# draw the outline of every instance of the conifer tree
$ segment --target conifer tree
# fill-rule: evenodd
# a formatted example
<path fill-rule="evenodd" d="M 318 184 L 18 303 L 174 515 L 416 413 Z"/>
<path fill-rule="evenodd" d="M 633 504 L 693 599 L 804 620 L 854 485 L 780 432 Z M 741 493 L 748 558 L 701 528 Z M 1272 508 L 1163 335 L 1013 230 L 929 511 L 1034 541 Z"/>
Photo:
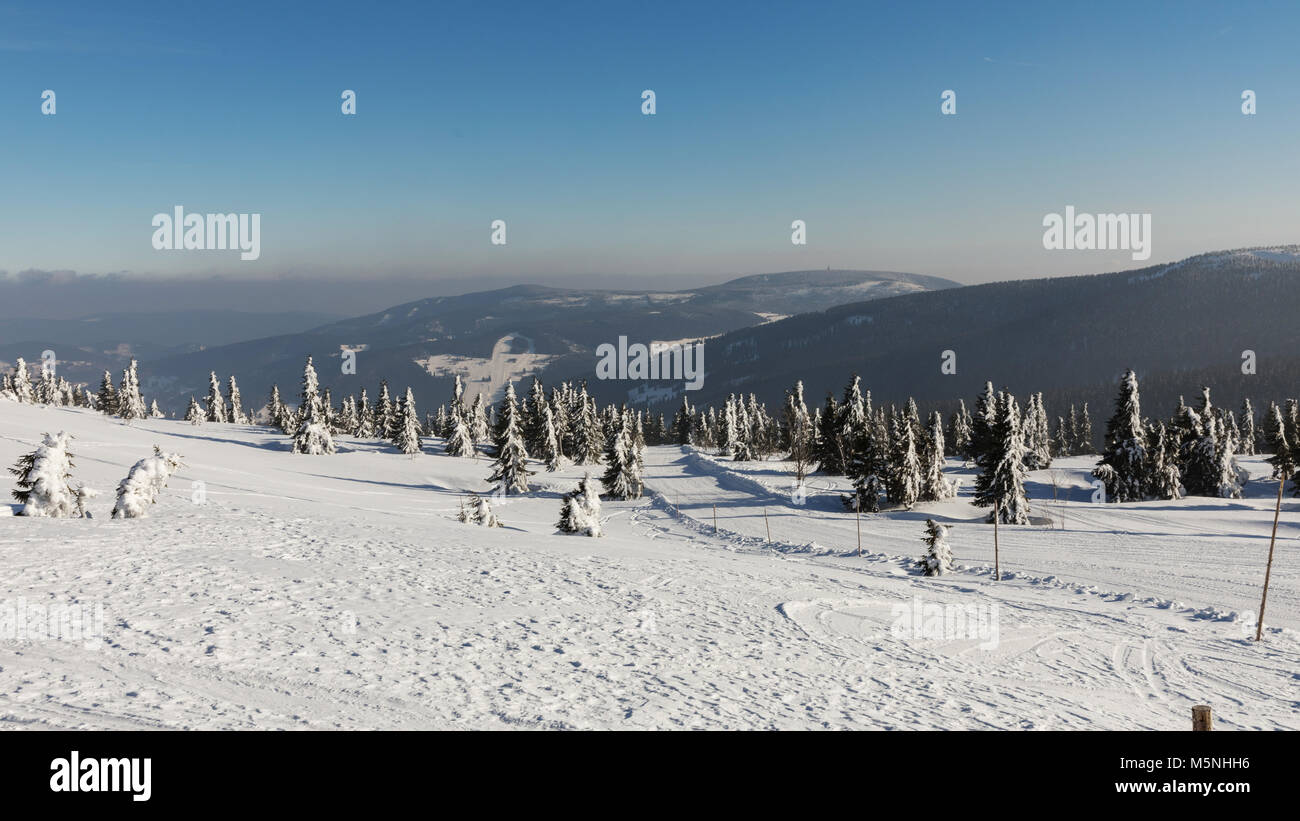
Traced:
<path fill-rule="evenodd" d="M 228 421 L 225 404 L 218 379 L 215 372 L 211 372 L 209 390 L 205 405 L 205 421 L 210 422 L 223 423 Z"/>
<path fill-rule="evenodd" d="M 237 424 L 243 425 L 249 422 L 243 410 L 241 394 L 234 375 L 228 377 L 227 388 L 229 403 L 229 408 L 227 416 L 228 421 Z"/>
<path fill-rule="evenodd" d="M 1257 451 L 1257 440 L 1258 436 L 1255 423 L 1255 414 L 1250 399 L 1246 397 L 1243 401 L 1241 427 L 1241 448 L 1238 452 L 1244 455 L 1255 455 Z"/>
<path fill-rule="evenodd" d="M 1287 427 L 1282 411 L 1275 403 L 1270 408 L 1271 422 L 1265 426 L 1266 434 L 1266 445 L 1273 454 L 1268 460 L 1273 467 L 1273 478 L 1280 479 L 1291 477 L 1296 479 L 1296 494 L 1300 496 L 1300 475 L 1297 471 L 1300 455 L 1288 434 Z"/>
<path fill-rule="evenodd" d="M 963 400 L 959 398 L 959 406 L 952 416 L 951 425 L 952 440 L 951 445 L 953 454 L 967 463 L 973 458 L 971 446 L 972 440 L 972 426 L 971 417 Z"/>
<path fill-rule="evenodd" d="M 123 373 L 122 381 L 117 394 L 117 407 L 119 416 L 124 420 L 129 421 L 146 418 L 147 413 L 140 393 L 137 360 L 132 358 Z"/>
<path fill-rule="evenodd" d="M 609 435 L 604 458 L 606 469 L 601 481 L 607 495 L 614 499 L 639 499 L 642 491 L 641 475 L 631 429 L 630 419 L 624 415 L 619 417 L 616 429 Z"/>
<path fill-rule="evenodd" d="M 387 380 L 382 380 L 375 410 L 375 438 L 383 438 L 391 441 L 396 432 L 396 413 L 390 395 Z"/>
<path fill-rule="evenodd" d="M 1141 414 L 1138 381 L 1134 371 L 1130 368 L 1121 380 L 1115 412 L 1107 426 L 1104 452 L 1092 475 L 1104 483 L 1107 499 L 1114 502 L 1139 501 L 1146 497 L 1149 472 L 1144 426 Z"/>
<path fill-rule="evenodd" d="M 73 437 L 65 432 L 54 434 L 44 433 L 41 445 L 35 451 L 22 455 L 10 472 L 17 477 L 17 486 L 11 495 L 21 505 L 16 515 L 35 517 L 86 517 L 85 504 L 96 492 L 82 486 L 74 489 L 71 483 L 71 473 L 74 463 L 69 447 Z"/>
<path fill-rule="evenodd" d="M 25 360 L 20 356 L 16 360 L 12 389 L 18 401 L 24 403 L 32 403 L 34 398 L 33 389 Z"/>
<path fill-rule="evenodd" d="M 988 432 L 987 444 L 980 457 L 979 464 L 982 470 L 976 481 L 975 492 L 975 505 L 983 507 L 994 507 L 987 520 L 992 523 L 996 514 L 1002 524 L 1029 524 L 1029 507 L 1024 488 L 1026 470 L 1023 462 L 1025 450 L 1022 437 L 1020 412 L 1015 398 L 1008 392 L 1001 392 L 996 399 L 996 416 Z"/>
<path fill-rule="evenodd" d="M 353 434 L 358 438 L 367 439 L 377 438 L 377 423 L 374 408 L 369 401 L 366 389 L 362 387 L 358 400 L 356 412 L 356 427 Z"/>
<path fill-rule="evenodd" d="M 910 510 L 919 498 L 923 479 L 920 461 L 916 446 L 915 431 L 906 414 L 894 417 L 891 430 L 891 439 L 893 443 L 887 483 L 887 497 L 891 503 Z"/>
<path fill-rule="evenodd" d="M 184 419 L 194 425 L 198 425 L 202 424 L 204 418 L 204 414 L 196 399 L 192 395 Z"/>
<path fill-rule="evenodd" d="M 445 451 L 448 455 L 458 457 L 469 456 L 475 454 L 475 447 L 466 422 L 461 412 L 454 408 L 451 414 L 452 424 L 451 432 L 447 437 Z"/>
<path fill-rule="evenodd" d="M 110 372 L 105 370 L 102 378 L 100 387 L 96 397 L 96 409 L 105 414 L 112 416 L 118 414 L 117 403 L 117 397 Z"/>
<path fill-rule="evenodd" d="M 540 436 L 541 442 L 539 456 L 545 463 L 547 472 L 553 472 L 562 467 L 565 461 L 560 448 L 559 439 L 555 432 L 554 417 L 550 404 L 545 404 L 542 411 L 542 432 Z"/>
<path fill-rule="evenodd" d="M 164 453 L 155 444 L 153 456 L 139 460 L 130 470 L 127 476 L 118 484 L 116 501 L 111 513 L 111 518 L 142 518 L 147 516 L 149 507 L 155 504 L 157 497 L 173 473 L 182 466 L 180 455 L 172 453 Z"/>
<path fill-rule="evenodd" d="M 511 412 L 503 413 L 495 432 L 494 442 L 496 450 L 496 456 L 493 465 L 493 472 L 489 478 L 490 482 L 497 484 L 503 496 L 512 493 L 526 493 L 529 489 L 527 477 L 533 473 L 527 469 L 527 453 L 519 426 L 517 406 Z M 507 401 L 513 402 L 514 396 L 512 386 L 508 386 Z"/>
<path fill-rule="evenodd" d="M 924 441 L 926 446 L 921 462 L 924 473 L 920 496 L 920 501 L 942 501 L 955 495 L 953 484 L 945 478 L 943 471 L 945 458 L 945 446 L 942 419 L 938 412 L 932 412 L 929 419 L 928 435 Z"/>
<path fill-rule="evenodd" d="M 312 357 L 308 356 L 304 368 L 302 393 L 298 412 L 299 420 L 292 444 L 292 452 L 297 454 L 322 455 L 335 453 L 335 447 L 328 426 L 320 397 L 317 375 L 312 363 Z"/>
<path fill-rule="evenodd" d="M 603 536 L 600 518 L 600 499 L 588 474 L 583 477 L 577 489 L 565 495 L 561 509 L 560 518 L 557 526 L 560 532 L 568 534 L 582 534 L 593 537 Z"/>
<path fill-rule="evenodd" d="M 949 526 L 937 523 L 932 519 L 926 519 L 926 535 L 922 539 L 927 547 L 926 555 L 918 562 L 925 576 L 941 576 L 953 570 L 953 560 L 951 548 L 947 541 Z"/>
<path fill-rule="evenodd" d="M 422 450 L 421 429 L 412 390 L 408 387 L 404 395 L 400 400 L 396 412 L 395 429 L 392 443 L 401 452 L 408 455 L 418 454 Z"/>
<path fill-rule="evenodd" d="M 599 464 L 604 441 L 604 437 L 597 417 L 594 402 L 588 398 L 585 387 L 579 393 L 579 410 L 574 422 L 574 449 L 573 462 L 578 465 Z"/>
<path fill-rule="evenodd" d="M 1161 421 L 1154 425 L 1148 438 L 1150 445 L 1148 452 L 1150 456 L 1149 466 L 1150 474 L 1148 484 L 1150 495 L 1155 498 L 1170 500 L 1182 498 L 1183 492 L 1181 476 L 1176 457 L 1165 423 Z"/>

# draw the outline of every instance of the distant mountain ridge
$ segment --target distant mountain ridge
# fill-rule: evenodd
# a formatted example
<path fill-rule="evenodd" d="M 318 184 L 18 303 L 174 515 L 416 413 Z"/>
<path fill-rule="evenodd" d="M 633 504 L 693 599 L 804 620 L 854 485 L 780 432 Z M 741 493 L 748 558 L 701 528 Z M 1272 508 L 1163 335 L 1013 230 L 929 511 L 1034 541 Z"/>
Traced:
<path fill-rule="evenodd" d="M 705 338 L 839 303 L 961 286 L 938 277 L 875 271 L 822 270 L 753 275 L 712 286 L 685 290 L 573 289 L 524 284 L 498 290 L 424 299 L 293 333 L 265 337 L 178 355 L 141 360 L 144 390 L 157 396 L 164 410 L 182 410 L 190 395 L 205 395 L 210 370 L 222 377 L 234 372 L 249 405 L 261 406 L 272 384 L 278 384 L 287 402 L 296 396 L 304 358 L 313 355 L 323 385 L 340 397 L 365 387 L 373 394 L 382 378 L 395 389 L 412 386 L 420 406 L 444 401 L 456 372 L 469 377 L 468 391 L 495 394 L 508 379 L 521 379 L 556 368 L 589 373 L 594 348 L 623 336 L 647 342 Z M 341 374 L 341 349 L 358 350 L 356 376 Z"/>

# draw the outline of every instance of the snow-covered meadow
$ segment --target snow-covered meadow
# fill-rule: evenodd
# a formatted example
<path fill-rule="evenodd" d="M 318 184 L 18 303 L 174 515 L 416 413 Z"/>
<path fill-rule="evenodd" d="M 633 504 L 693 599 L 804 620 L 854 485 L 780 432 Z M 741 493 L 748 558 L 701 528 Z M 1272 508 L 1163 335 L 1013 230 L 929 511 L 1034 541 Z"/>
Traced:
<path fill-rule="evenodd" d="M 846 480 L 813 475 L 805 499 L 795 498 L 787 466 L 777 461 L 734 463 L 675 446 L 647 448 L 643 499 L 602 503 L 603 538 L 556 534 L 562 495 L 576 488 L 582 466 L 549 473 L 535 462 L 531 493 L 494 507 L 504 527 L 484 528 L 455 520 L 465 494 L 488 490 L 489 459 L 445 457 L 436 438 L 414 457 L 381 443 L 336 436 L 334 456 L 292 455 L 288 438 L 269 428 L 150 419 L 127 423 L 87 410 L 0 402 L 0 463 L 10 467 L 49 431 L 73 434 L 74 478 L 101 492 L 88 503 L 94 519 L 0 518 L 0 728 L 848 728 L 1188 729 L 1191 704 L 1210 703 L 1219 729 L 1300 729 L 1300 502 L 1284 500 L 1263 643 L 1252 642 L 1277 487 L 1260 457 L 1242 459 L 1253 478 L 1243 499 L 1194 498 L 1115 505 L 1092 504 L 1091 460 L 1072 456 L 1031 474 L 1027 488 L 1036 525 L 1000 527 L 1001 582 L 992 579 L 993 529 L 968 501 L 974 474 L 950 459 L 947 473 L 963 480 L 958 499 L 856 518 L 838 502 Z M 146 519 L 111 520 L 115 486 L 157 446 L 184 459 Z M 11 637 L 19 601 L 25 607 L 102 606 L 103 633 L 88 640 Z M 957 571 L 934 579 L 917 574 L 926 517 L 948 522 Z M 986 630 L 977 636 L 930 632 L 934 607 L 976 615 Z"/>

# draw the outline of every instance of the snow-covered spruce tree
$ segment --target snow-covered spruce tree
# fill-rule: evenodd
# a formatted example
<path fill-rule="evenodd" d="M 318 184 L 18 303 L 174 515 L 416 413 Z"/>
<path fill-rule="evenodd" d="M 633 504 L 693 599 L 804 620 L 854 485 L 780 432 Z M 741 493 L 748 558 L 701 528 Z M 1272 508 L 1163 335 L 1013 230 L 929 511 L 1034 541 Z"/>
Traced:
<path fill-rule="evenodd" d="M 205 421 L 210 422 L 223 423 L 228 421 L 225 401 L 221 393 L 221 387 L 215 372 L 210 372 L 210 381 L 208 394 L 205 403 Z"/>
<path fill-rule="evenodd" d="M 1001 524 L 1029 524 L 1029 507 L 1024 488 L 1026 470 L 1023 462 L 1024 448 L 1021 431 L 1021 419 L 1017 401 L 1009 392 L 1000 392 L 996 401 L 997 414 L 988 434 L 988 443 L 980 458 L 981 474 L 976 478 L 974 504 L 983 507 L 995 507 L 986 520 L 991 523 L 998 513 Z"/>
<path fill-rule="evenodd" d="M 404 395 L 399 401 L 396 412 L 395 431 L 392 442 L 397 449 L 406 455 L 412 455 L 420 452 L 422 448 L 421 429 L 412 390 L 408 387 Z"/>
<path fill-rule="evenodd" d="M 469 432 L 469 428 L 462 414 L 453 407 L 453 411 L 450 415 L 452 420 L 451 430 L 447 437 L 445 449 L 446 454 L 457 457 L 470 456 L 475 453 L 475 446 Z"/>
<path fill-rule="evenodd" d="M 577 489 L 565 495 L 561 508 L 560 518 L 557 527 L 560 532 L 568 534 L 582 534 L 593 537 L 603 536 L 600 518 L 600 498 L 588 474 L 581 480 Z"/>
<path fill-rule="evenodd" d="M 477 394 L 470 409 L 468 421 L 470 435 L 475 445 L 491 444 L 491 429 L 487 417 L 486 404 L 482 394 Z"/>
<path fill-rule="evenodd" d="M 846 477 L 854 483 L 853 495 L 840 497 L 846 509 L 867 512 L 878 512 L 881 494 L 885 492 L 890 466 L 891 445 L 883 407 L 874 416 L 868 420 L 865 431 L 860 436 L 860 441 L 852 447 L 849 463 L 846 468 Z"/>
<path fill-rule="evenodd" d="M 193 425 L 201 425 L 204 419 L 204 414 L 196 399 L 191 395 L 189 404 L 184 419 Z"/>
<path fill-rule="evenodd" d="M 515 412 L 502 415 L 502 423 L 496 428 L 494 442 L 496 454 L 493 464 L 493 471 L 489 478 L 489 482 L 496 484 L 504 496 L 513 493 L 525 493 L 529 491 L 528 478 L 533 473 L 527 469 L 527 453 L 518 424 L 517 407 Z M 513 401 L 513 391 L 508 389 L 507 397 Z"/>
<path fill-rule="evenodd" d="M 1114 413 L 1107 426 L 1104 452 L 1092 475 L 1104 483 L 1108 501 L 1118 502 L 1140 501 L 1146 497 L 1149 472 L 1145 432 L 1141 414 L 1138 380 L 1134 371 L 1129 368 L 1121 380 Z"/>
<path fill-rule="evenodd" d="M 910 510 L 919 498 L 923 479 L 920 461 L 916 446 L 915 431 L 906 415 L 900 414 L 892 420 L 891 435 L 892 445 L 887 484 L 887 498 L 890 503 Z"/>
<path fill-rule="evenodd" d="M 375 409 L 375 437 L 390 440 L 395 433 L 395 409 L 392 402 L 387 381 L 382 379 Z"/>
<path fill-rule="evenodd" d="M 156 398 L 155 400 L 151 400 L 148 414 L 150 418 L 159 419 L 166 418 L 166 415 L 162 412 L 157 403 Z"/>
<path fill-rule="evenodd" d="M 1241 440 L 1239 453 L 1243 455 L 1256 455 L 1258 446 L 1258 435 L 1255 422 L 1255 413 L 1249 398 L 1245 398 L 1243 402 L 1241 417 Z"/>
<path fill-rule="evenodd" d="M 1181 444 L 1179 458 L 1179 464 L 1183 482 L 1188 495 L 1203 496 L 1218 496 L 1219 486 L 1218 437 L 1214 418 L 1212 412 L 1207 420 L 1200 413 L 1190 407 L 1184 406 L 1179 427 Z"/>
<path fill-rule="evenodd" d="M 1078 455 L 1091 455 L 1096 452 L 1093 443 L 1093 434 L 1091 418 L 1088 403 L 1084 402 L 1080 414 L 1078 442 L 1076 444 Z"/>
<path fill-rule="evenodd" d="M 673 441 L 679 445 L 687 445 L 692 444 L 692 434 L 694 427 L 694 413 L 687 396 L 683 395 L 682 406 L 675 412 L 672 428 Z"/>
<path fill-rule="evenodd" d="M 146 418 L 147 412 L 140 393 L 137 360 L 132 358 L 123 373 L 122 381 L 117 394 L 117 405 L 118 415 L 124 420 L 129 421 Z"/>
<path fill-rule="evenodd" d="M 1296 472 L 1300 464 L 1300 456 L 1288 435 L 1284 417 L 1281 409 L 1275 404 L 1270 404 L 1269 412 L 1264 426 L 1266 439 L 1265 446 L 1272 454 L 1268 460 L 1273 467 L 1273 478 L 1278 479 L 1289 477 L 1296 480 L 1295 494 L 1300 496 L 1300 472 Z"/>
<path fill-rule="evenodd" d="M 32 403 L 34 399 L 33 387 L 31 381 L 26 362 L 22 357 L 17 357 L 13 379 L 13 391 L 18 401 L 24 403 Z"/>
<path fill-rule="evenodd" d="M 839 476 L 845 472 L 847 461 L 845 447 L 840 437 L 839 420 L 840 411 L 838 403 L 831 392 L 827 391 L 824 408 L 819 408 L 816 423 L 817 431 L 815 456 L 817 463 L 817 469 L 826 474 Z"/>
<path fill-rule="evenodd" d="M 976 400 L 975 412 L 971 419 L 971 438 L 969 448 L 971 459 L 976 465 L 980 465 L 984 457 L 985 451 L 996 447 L 992 430 L 996 424 L 998 409 L 998 398 L 994 391 L 992 381 L 986 381 L 984 392 Z"/>
<path fill-rule="evenodd" d="M 624 414 L 607 440 L 604 459 L 606 468 L 601 480 L 606 495 L 613 499 L 623 500 L 640 498 L 642 490 L 642 479 L 631 431 L 630 420 Z"/>
<path fill-rule="evenodd" d="M 521 409 L 521 414 L 519 422 L 524 439 L 526 449 L 531 453 L 540 454 L 544 448 L 545 426 L 545 411 L 550 408 L 540 379 L 534 378 L 525 404 Z"/>
<path fill-rule="evenodd" d="M 458 521 L 490 527 L 503 527 L 503 523 L 495 514 L 487 498 L 476 494 L 471 494 L 468 501 L 468 506 L 462 502 L 461 510 L 458 516 Z"/>
<path fill-rule="evenodd" d="M 1063 457 L 1069 455 L 1071 448 L 1069 436 L 1065 421 L 1062 416 L 1057 416 L 1056 431 L 1052 446 L 1053 455 L 1056 457 Z"/>
<path fill-rule="evenodd" d="M 514 388 L 513 382 L 508 382 L 505 393 L 498 407 L 495 426 L 492 432 L 493 444 L 499 448 L 501 444 L 507 437 L 507 430 L 513 430 L 521 445 L 524 450 L 524 458 L 528 458 L 527 447 L 524 437 L 523 418 Z"/>
<path fill-rule="evenodd" d="M 554 424 L 554 415 L 549 404 L 543 406 L 542 417 L 542 429 L 539 456 L 545 463 L 547 472 L 554 472 L 563 466 L 566 461 L 563 456 L 560 447 Z"/>
<path fill-rule="evenodd" d="M 171 475 L 182 466 L 180 454 L 164 453 L 155 445 L 153 455 L 140 460 L 130 470 L 127 476 L 118 485 L 116 502 L 111 514 L 113 518 L 141 518 L 147 516 L 148 508 L 154 504 L 160 491 L 164 488 Z"/>
<path fill-rule="evenodd" d="M 952 454 L 966 462 L 971 460 L 971 439 L 972 435 L 970 414 L 967 409 L 963 399 L 959 399 L 959 409 L 952 414 L 950 426 Z"/>
<path fill-rule="evenodd" d="M 1222 498 L 1241 498 L 1244 485 L 1249 477 L 1248 472 L 1240 467 L 1236 459 L 1236 452 L 1239 444 L 1235 427 L 1231 424 L 1232 418 L 1230 413 L 1224 417 L 1226 421 L 1222 423 L 1216 418 L 1213 425 L 1216 436 L 1215 460 L 1216 464 L 1215 487 L 1216 495 Z"/>
<path fill-rule="evenodd" d="M 1051 442 L 1048 421 L 1041 392 L 1031 395 L 1028 408 L 1023 421 L 1026 441 L 1026 467 L 1030 470 L 1046 469 L 1051 465 Z"/>
<path fill-rule="evenodd" d="M 942 419 L 938 412 L 932 412 L 929 418 L 929 428 L 925 443 L 926 447 L 922 457 L 923 478 L 920 496 L 920 501 L 942 501 L 953 497 L 956 493 L 953 483 L 946 479 L 943 472 L 945 456 L 945 444 Z"/>
<path fill-rule="evenodd" d="M 229 409 L 227 415 L 227 421 L 237 424 L 243 425 L 249 422 L 243 410 L 242 399 L 234 374 L 228 378 L 227 389 L 229 400 Z"/>
<path fill-rule="evenodd" d="M 926 534 L 922 539 L 927 547 L 926 555 L 917 562 L 925 576 L 941 576 L 953 570 L 953 560 L 951 548 L 947 541 L 949 526 L 937 523 L 932 519 L 926 519 Z"/>
<path fill-rule="evenodd" d="M 1149 476 L 1147 483 L 1149 495 L 1155 498 L 1169 500 L 1182 498 L 1183 492 L 1181 476 L 1176 457 L 1165 423 L 1162 421 L 1155 424 L 1148 433 Z"/>
<path fill-rule="evenodd" d="M 599 464 L 604 442 L 604 437 L 594 402 L 587 394 L 584 386 L 579 393 L 579 410 L 574 422 L 574 445 L 573 462 L 578 465 Z"/>
<path fill-rule="evenodd" d="M 794 481 L 801 485 L 809 472 L 813 469 L 815 429 L 804 399 L 804 389 L 803 384 L 800 379 L 787 394 L 784 412 L 784 420 L 786 435 L 787 458 L 792 464 Z"/>
<path fill-rule="evenodd" d="M 353 432 L 354 437 L 366 439 L 375 438 L 377 424 L 374 409 L 370 404 L 366 390 L 362 387 L 358 401 L 356 412 L 356 426 Z"/>
<path fill-rule="evenodd" d="M 105 369 L 96 398 L 95 408 L 101 412 L 110 416 L 117 414 L 117 396 L 110 372 Z"/>
<path fill-rule="evenodd" d="M 326 420 L 319 394 L 317 375 L 312 363 L 312 357 L 308 356 L 304 368 L 302 395 L 298 412 L 299 420 L 292 444 L 292 452 L 296 454 L 317 455 L 335 454 L 335 447 Z"/>
<path fill-rule="evenodd" d="M 10 472 L 17 477 L 17 486 L 11 495 L 22 506 L 16 515 L 36 517 L 86 517 L 85 503 L 95 492 L 83 487 L 73 488 L 70 482 L 74 456 L 68 449 L 73 436 L 64 432 L 54 434 L 44 433 L 42 443 L 35 451 L 21 456 Z"/>

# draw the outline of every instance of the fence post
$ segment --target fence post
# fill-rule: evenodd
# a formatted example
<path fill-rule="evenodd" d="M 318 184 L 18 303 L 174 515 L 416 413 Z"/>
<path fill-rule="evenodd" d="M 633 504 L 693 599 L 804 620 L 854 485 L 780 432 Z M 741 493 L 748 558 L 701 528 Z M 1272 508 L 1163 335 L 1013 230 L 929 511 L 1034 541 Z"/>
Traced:
<path fill-rule="evenodd" d="M 995 581 L 1000 581 L 999 544 L 998 529 L 998 525 L 1000 517 L 1000 501 L 995 499 L 994 524 L 995 560 Z"/>
<path fill-rule="evenodd" d="M 1207 705 L 1197 705 L 1192 707 L 1192 727 L 1193 731 L 1208 731 L 1212 730 L 1212 714 L 1211 707 Z"/>

